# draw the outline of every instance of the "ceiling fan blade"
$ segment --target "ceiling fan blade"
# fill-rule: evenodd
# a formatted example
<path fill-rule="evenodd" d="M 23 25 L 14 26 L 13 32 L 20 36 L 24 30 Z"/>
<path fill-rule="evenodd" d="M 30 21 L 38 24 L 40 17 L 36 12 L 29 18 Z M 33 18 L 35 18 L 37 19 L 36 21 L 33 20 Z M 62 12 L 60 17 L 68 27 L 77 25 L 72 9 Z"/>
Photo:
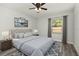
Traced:
<path fill-rule="evenodd" d="M 41 3 L 41 7 L 42 6 L 46 3 Z"/>
<path fill-rule="evenodd" d="M 37 5 L 35 3 L 31 3 L 35 6 Z"/>
<path fill-rule="evenodd" d="M 31 9 L 36 9 L 34 8 L 28 8 Z"/>
<path fill-rule="evenodd" d="M 41 6 L 41 9 L 46 10 L 48 9 L 46 8 L 42 8 Z"/>

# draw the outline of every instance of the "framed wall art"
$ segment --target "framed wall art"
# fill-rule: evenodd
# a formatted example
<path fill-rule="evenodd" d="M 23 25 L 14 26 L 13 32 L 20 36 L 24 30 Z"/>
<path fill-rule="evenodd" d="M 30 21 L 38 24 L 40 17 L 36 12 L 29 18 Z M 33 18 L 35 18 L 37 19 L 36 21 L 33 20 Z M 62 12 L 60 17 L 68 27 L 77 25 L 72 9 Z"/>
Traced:
<path fill-rule="evenodd" d="M 26 18 L 20 17 L 14 17 L 14 27 L 28 27 L 28 20 L 24 19 Z"/>

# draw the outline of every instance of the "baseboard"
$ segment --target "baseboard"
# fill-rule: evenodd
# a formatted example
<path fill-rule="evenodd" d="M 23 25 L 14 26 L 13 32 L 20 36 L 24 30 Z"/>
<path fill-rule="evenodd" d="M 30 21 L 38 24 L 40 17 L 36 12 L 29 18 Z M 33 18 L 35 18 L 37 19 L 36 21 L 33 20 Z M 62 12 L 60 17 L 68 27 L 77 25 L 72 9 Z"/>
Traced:
<path fill-rule="evenodd" d="M 73 42 L 68 41 L 67 43 L 69 44 L 73 44 Z"/>
<path fill-rule="evenodd" d="M 75 45 L 73 45 L 76 51 L 78 56 L 79 56 L 79 54 Z"/>

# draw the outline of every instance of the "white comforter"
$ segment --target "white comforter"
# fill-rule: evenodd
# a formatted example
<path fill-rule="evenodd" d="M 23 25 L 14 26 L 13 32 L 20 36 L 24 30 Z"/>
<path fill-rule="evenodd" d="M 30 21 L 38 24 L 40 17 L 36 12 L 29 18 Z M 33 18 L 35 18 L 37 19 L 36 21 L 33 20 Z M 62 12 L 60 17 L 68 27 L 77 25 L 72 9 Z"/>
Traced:
<path fill-rule="evenodd" d="M 36 36 L 33 36 L 29 37 L 21 39 L 16 40 L 15 38 L 13 41 L 13 45 L 23 53 L 26 55 L 31 56 L 41 56 L 45 55 L 45 54 L 49 48 L 50 48 L 53 43 L 53 40 L 51 38 L 43 37 Z"/>

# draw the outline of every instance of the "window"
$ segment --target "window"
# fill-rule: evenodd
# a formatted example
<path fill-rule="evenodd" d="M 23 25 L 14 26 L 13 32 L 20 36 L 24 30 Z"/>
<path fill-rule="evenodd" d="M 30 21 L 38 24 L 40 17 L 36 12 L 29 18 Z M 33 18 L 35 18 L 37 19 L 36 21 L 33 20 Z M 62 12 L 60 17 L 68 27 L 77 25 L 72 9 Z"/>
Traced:
<path fill-rule="evenodd" d="M 63 22 L 62 18 L 58 17 L 54 18 L 54 20 L 52 22 L 52 32 L 55 33 L 62 33 L 62 30 Z"/>

